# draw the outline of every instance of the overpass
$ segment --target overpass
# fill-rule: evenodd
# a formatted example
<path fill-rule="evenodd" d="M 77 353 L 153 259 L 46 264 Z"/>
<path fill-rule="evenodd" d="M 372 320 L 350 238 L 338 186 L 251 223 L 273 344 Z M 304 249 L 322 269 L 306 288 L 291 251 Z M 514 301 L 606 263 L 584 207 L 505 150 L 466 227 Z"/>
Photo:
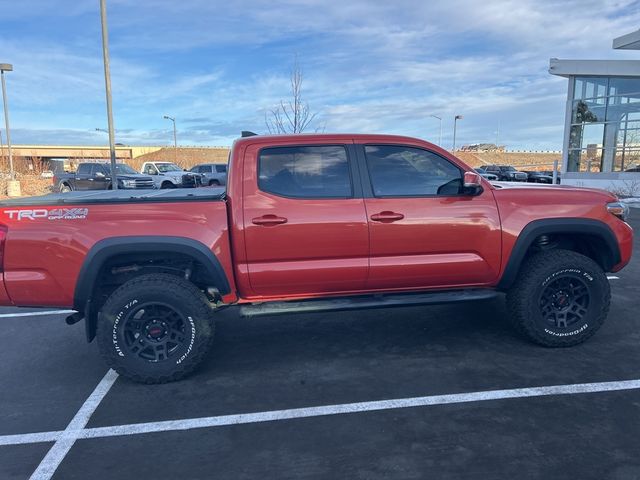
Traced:
<path fill-rule="evenodd" d="M 79 160 L 90 159 L 109 159 L 110 155 L 109 146 L 92 146 L 88 145 L 78 146 L 73 146 L 63 145 L 59 146 L 45 145 L 12 145 L 12 151 L 13 157 L 17 159 L 21 158 L 35 161 L 39 160 L 62 159 L 75 159 Z M 154 152 L 167 147 L 161 146 L 116 146 L 116 158 L 120 160 L 132 159 L 145 154 Z M 0 154 L 2 156 L 8 156 L 8 151 L 6 146 L 2 144 Z"/>

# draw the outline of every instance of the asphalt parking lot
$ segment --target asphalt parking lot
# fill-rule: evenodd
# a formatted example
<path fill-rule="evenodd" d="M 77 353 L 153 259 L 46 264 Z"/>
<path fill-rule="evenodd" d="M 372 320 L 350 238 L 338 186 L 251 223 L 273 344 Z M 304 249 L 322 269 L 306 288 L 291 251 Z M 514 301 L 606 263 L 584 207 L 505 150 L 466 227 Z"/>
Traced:
<path fill-rule="evenodd" d="M 5 333 L 0 356 L 0 479 L 48 478 L 65 479 L 153 478 L 158 479 L 243 479 L 520 478 L 640 479 L 640 321 L 639 308 L 640 256 L 636 255 L 629 266 L 612 279 L 612 307 L 608 321 L 597 335 L 584 345 L 567 349 L 544 349 L 519 338 L 508 325 L 502 299 L 470 304 L 242 320 L 231 313 L 221 314 L 214 348 L 202 368 L 187 380 L 167 385 L 149 386 L 135 384 L 107 372 L 94 344 L 85 344 L 83 324 L 67 326 L 61 314 L 35 315 L 24 309 L 0 309 L 0 323 Z M 640 209 L 632 209 L 631 225 L 640 228 Z"/>

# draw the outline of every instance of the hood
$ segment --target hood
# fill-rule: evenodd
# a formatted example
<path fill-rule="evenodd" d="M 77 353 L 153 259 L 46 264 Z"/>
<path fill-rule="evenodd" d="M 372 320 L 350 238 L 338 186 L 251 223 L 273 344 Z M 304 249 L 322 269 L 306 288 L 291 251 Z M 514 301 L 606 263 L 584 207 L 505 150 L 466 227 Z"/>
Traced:
<path fill-rule="evenodd" d="M 526 183 L 508 182 L 490 181 L 491 185 L 498 191 L 505 190 L 529 191 L 541 194 L 541 195 L 547 192 L 566 194 L 582 194 L 591 193 L 602 197 L 607 201 L 616 201 L 617 197 L 613 194 L 603 189 L 580 187 L 568 185 L 554 185 L 535 183 Z"/>

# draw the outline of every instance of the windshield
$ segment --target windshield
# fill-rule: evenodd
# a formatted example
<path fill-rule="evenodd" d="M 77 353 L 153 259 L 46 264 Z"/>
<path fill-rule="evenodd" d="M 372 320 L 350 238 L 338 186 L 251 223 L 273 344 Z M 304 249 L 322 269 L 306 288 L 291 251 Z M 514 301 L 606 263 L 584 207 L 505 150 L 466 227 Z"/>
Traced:
<path fill-rule="evenodd" d="M 159 171 L 159 172 L 163 173 L 175 171 L 182 171 L 182 169 L 177 165 L 173 163 L 157 163 L 156 166 Z"/>
<path fill-rule="evenodd" d="M 119 174 L 135 174 L 139 173 L 134 170 L 134 169 L 127 165 L 123 164 L 116 164 L 116 173 Z"/>

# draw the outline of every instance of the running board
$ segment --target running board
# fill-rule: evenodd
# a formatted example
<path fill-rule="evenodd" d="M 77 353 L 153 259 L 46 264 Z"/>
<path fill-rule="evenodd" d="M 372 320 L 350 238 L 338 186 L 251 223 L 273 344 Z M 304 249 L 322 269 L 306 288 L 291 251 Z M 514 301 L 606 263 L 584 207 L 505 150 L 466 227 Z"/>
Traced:
<path fill-rule="evenodd" d="M 341 311 L 364 309 L 443 304 L 470 301 L 491 299 L 499 295 L 495 290 L 485 289 L 466 289 L 468 290 L 441 291 L 426 293 L 404 293 L 339 297 L 312 299 L 298 301 L 266 302 L 240 306 L 240 315 L 244 317 L 251 317 L 300 313 Z"/>

